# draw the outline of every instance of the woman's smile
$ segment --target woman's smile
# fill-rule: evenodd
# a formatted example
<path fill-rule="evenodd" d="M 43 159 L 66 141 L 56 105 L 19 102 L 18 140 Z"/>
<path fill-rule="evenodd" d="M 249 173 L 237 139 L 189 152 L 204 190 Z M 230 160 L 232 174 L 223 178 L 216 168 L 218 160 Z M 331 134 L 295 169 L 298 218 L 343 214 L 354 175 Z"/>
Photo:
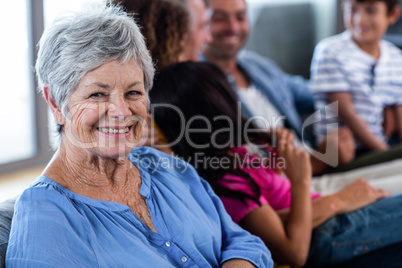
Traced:
<path fill-rule="evenodd" d="M 100 132 L 109 135 L 107 136 L 112 136 L 112 137 L 119 134 L 125 134 L 123 135 L 124 137 L 128 135 L 126 135 L 129 131 L 130 127 L 121 128 L 117 128 L 101 127 L 102 128 L 97 128 Z M 117 136 L 120 137 L 121 135 Z"/>
<path fill-rule="evenodd" d="M 71 96 L 69 101 L 70 111 L 72 115 L 71 120 L 67 120 L 65 127 L 65 135 L 73 138 L 74 144 L 78 144 L 82 148 L 87 148 L 91 151 L 91 155 L 99 155 L 108 156 L 112 158 L 119 157 L 127 154 L 141 139 L 143 120 L 147 117 L 146 106 L 147 103 L 143 80 L 143 73 L 138 64 L 133 60 L 123 63 L 116 61 L 112 61 L 101 66 L 87 73 L 80 81 L 76 89 Z"/>

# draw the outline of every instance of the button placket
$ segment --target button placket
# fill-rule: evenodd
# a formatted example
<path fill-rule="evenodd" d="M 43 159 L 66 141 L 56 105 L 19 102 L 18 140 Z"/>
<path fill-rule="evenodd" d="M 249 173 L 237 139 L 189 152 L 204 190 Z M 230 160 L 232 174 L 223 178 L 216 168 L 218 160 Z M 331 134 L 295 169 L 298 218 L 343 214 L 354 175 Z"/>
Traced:
<path fill-rule="evenodd" d="M 163 247 L 166 252 L 176 261 L 179 267 L 199 267 L 193 261 L 186 253 L 186 252 L 181 249 L 174 241 L 170 240 L 171 238 L 166 237 L 161 241 L 159 242 L 161 247 Z"/>

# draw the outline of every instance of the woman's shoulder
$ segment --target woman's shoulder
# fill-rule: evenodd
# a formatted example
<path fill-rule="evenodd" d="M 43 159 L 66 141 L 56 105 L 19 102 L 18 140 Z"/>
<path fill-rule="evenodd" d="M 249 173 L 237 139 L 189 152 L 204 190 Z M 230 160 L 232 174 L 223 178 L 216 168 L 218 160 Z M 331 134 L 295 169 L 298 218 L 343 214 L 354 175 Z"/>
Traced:
<path fill-rule="evenodd" d="M 143 183 L 141 187 L 142 193 L 146 195 L 149 192 L 163 192 L 163 198 L 170 196 L 169 200 L 174 200 L 177 198 L 181 200 L 186 200 L 187 203 L 193 202 L 190 200 L 198 200 L 197 202 L 205 204 L 209 202 L 207 196 L 214 194 L 207 181 L 199 176 L 195 168 L 189 163 L 179 158 L 172 155 L 166 154 L 150 147 L 141 147 L 133 150 L 130 154 L 129 159 L 139 169 Z M 154 191 L 157 187 L 158 191 Z"/>
<path fill-rule="evenodd" d="M 64 192 L 61 186 L 49 178 L 41 176 L 36 179 L 36 181 L 27 188 L 23 192 L 19 197 L 16 202 L 15 209 L 16 213 L 23 213 L 28 217 L 31 213 L 34 215 L 41 215 L 42 218 L 46 213 L 54 215 L 55 211 L 59 211 L 67 206 L 68 206 L 71 202 Z"/>
<path fill-rule="evenodd" d="M 153 148 L 149 147 L 139 147 L 133 149 L 130 153 L 128 157 L 131 162 L 136 165 L 139 169 L 149 173 L 161 172 L 176 173 L 178 172 L 183 173 L 194 170 L 191 164 L 180 158 L 170 154 L 165 153 Z"/>
<path fill-rule="evenodd" d="M 156 149 L 149 147 L 139 147 L 133 149 L 130 153 L 128 157 L 131 162 L 139 169 L 142 177 L 146 179 L 148 177 L 152 177 L 154 181 L 164 182 L 168 180 L 170 181 L 174 180 L 181 181 L 185 184 L 193 183 L 200 180 L 198 174 L 192 165 L 183 159 L 160 151 Z"/>
<path fill-rule="evenodd" d="M 51 267 L 78 267 L 75 265 L 81 261 L 88 260 L 95 262 L 95 258 L 92 254 L 92 248 L 87 246 L 85 243 L 88 239 L 87 234 L 91 234 L 85 229 L 88 225 L 88 222 L 73 205 L 74 201 L 63 194 L 63 190 L 58 187 L 56 182 L 54 182 L 49 178 L 41 176 L 29 187 L 21 194 L 16 203 L 12 226 L 10 234 L 10 240 L 7 252 L 7 262 L 14 267 Z M 65 245 L 75 245 L 72 247 L 65 247 Z M 79 255 L 85 256 L 79 260 Z"/>
<path fill-rule="evenodd" d="M 30 201 L 36 201 L 34 202 L 43 201 L 49 199 L 53 200 L 54 197 L 56 200 L 62 197 L 62 190 L 58 187 L 58 183 L 45 176 L 39 176 L 32 184 L 25 189 L 18 199 L 16 203 L 29 200 Z"/>

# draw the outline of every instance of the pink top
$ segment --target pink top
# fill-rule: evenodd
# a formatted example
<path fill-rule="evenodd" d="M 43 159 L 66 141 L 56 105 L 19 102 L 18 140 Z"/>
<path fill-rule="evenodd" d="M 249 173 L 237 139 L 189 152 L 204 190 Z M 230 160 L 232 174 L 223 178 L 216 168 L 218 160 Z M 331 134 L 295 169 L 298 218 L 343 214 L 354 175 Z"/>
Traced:
<path fill-rule="evenodd" d="M 257 185 L 254 184 L 246 178 L 231 174 L 226 174 L 218 182 L 219 185 L 243 194 L 237 197 L 229 196 L 221 196 L 221 199 L 227 211 L 231 216 L 233 220 L 237 223 L 249 213 L 255 209 L 265 204 L 269 204 L 275 211 L 290 207 L 291 203 L 291 184 L 289 180 L 275 173 L 272 169 L 264 167 L 260 163 L 257 168 L 255 164 L 251 167 L 246 166 L 248 165 L 238 165 L 242 170 L 250 175 Z M 249 153 L 245 147 L 239 147 L 234 149 L 234 150 L 244 162 L 240 163 L 255 163 L 258 157 Z M 312 193 L 311 194 L 312 199 L 322 196 L 318 193 Z M 260 190 L 255 191 L 256 187 Z"/>

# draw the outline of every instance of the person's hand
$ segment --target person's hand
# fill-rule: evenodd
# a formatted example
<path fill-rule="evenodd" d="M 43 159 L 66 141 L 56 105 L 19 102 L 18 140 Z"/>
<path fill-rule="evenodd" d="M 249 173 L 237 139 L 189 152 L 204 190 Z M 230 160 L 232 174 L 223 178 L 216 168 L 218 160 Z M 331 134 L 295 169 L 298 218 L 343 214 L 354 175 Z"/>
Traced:
<path fill-rule="evenodd" d="M 281 138 L 286 137 L 292 132 L 288 129 L 283 127 L 277 127 L 275 128 L 269 128 L 267 131 L 271 139 L 271 146 L 275 148 L 278 146 L 278 142 Z"/>
<path fill-rule="evenodd" d="M 277 141 L 278 140 L 282 138 L 286 138 L 285 139 L 292 133 L 289 129 L 281 127 L 278 127 L 271 131 L 275 131 Z"/>
<path fill-rule="evenodd" d="M 377 189 L 372 187 L 367 181 L 362 178 L 360 178 L 355 181 L 347 186 L 337 193 L 335 195 L 340 199 L 338 199 L 342 205 L 339 210 L 339 213 L 342 214 L 351 212 L 366 206 L 373 203 L 379 199 L 390 196 L 391 194 L 381 189 Z"/>
<path fill-rule="evenodd" d="M 272 143 L 273 141 L 273 145 L 276 149 L 278 146 L 278 142 L 281 138 L 286 139 L 286 137 L 288 137 L 291 132 L 291 131 L 286 128 L 278 127 L 277 128 L 268 130 L 270 131 L 268 132 L 271 133 Z M 283 169 L 281 166 L 277 165 L 276 164 L 273 168 L 274 172 L 279 175 L 283 175 L 284 170 Z M 277 163 L 279 162 L 277 161 L 276 161 Z"/>
<path fill-rule="evenodd" d="M 294 135 L 289 131 L 281 133 L 280 137 L 278 140 L 278 152 L 279 156 L 284 158 L 285 162 L 284 172 L 290 180 L 292 184 L 296 184 L 302 182 L 310 182 L 312 175 L 312 169 L 309 156 L 307 152 L 302 150 L 299 148 L 294 148 L 293 141 L 294 143 Z"/>

